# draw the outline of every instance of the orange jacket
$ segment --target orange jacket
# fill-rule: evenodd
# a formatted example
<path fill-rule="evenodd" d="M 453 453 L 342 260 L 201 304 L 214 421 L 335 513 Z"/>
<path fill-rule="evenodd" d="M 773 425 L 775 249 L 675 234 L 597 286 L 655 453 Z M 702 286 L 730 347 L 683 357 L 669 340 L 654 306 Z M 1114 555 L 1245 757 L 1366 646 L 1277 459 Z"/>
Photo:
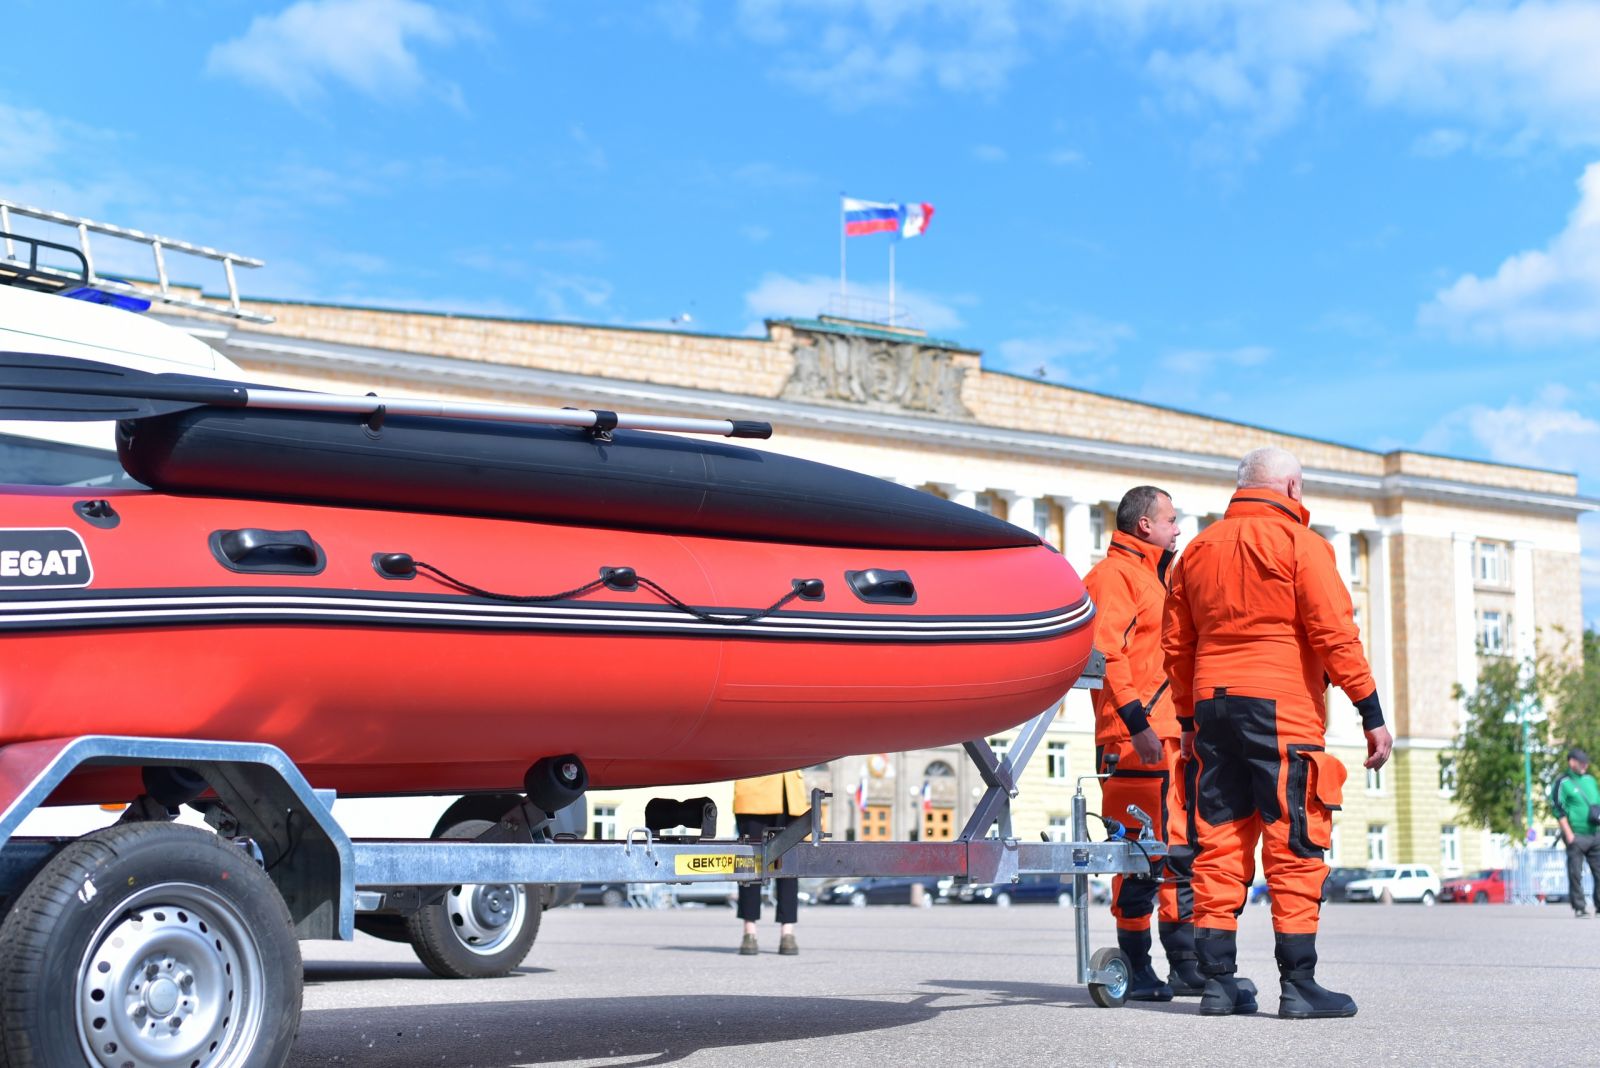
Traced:
<path fill-rule="evenodd" d="M 1104 687 L 1094 694 L 1097 746 L 1111 746 L 1152 725 L 1162 739 L 1177 739 L 1179 729 L 1166 681 L 1162 651 L 1163 607 L 1167 592 L 1164 579 L 1172 554 L 1122 532 L 1115 531 L 1105 557 L 1086 574 L 1084 583 L 1096 606 L 1094 645 L 1106 658 Z"/>
<path fill-rule="evenodd" d="M 1384 723 L 1375 685 L 1354 623 L 1352 601 L 1338 572 L 1331 544 L 1308 528 L 1309 512 L 1297 501 L 1272 491 L 1254 486 L 1236 491 L 1223 519 L 1206 528 L 1187 547 L 1172 574 L 1164 641 L 1165 663 L 1179 719 L 1190 728 L 1196 694 L 1221 686 L 1256 696 L 1309 700 L 1318 714 L 1325 715 L 1324 692 L 1329 682 L 1339 686 L 1359 708 L 1367 731 Z"/>

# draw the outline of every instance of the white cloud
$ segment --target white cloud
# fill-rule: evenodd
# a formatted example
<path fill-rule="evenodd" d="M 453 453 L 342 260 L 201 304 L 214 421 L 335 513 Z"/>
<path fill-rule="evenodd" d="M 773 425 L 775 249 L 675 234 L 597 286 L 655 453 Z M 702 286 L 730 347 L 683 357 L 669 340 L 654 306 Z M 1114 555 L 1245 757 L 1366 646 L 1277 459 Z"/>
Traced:
<path fill-rule="evenodd" d="M 1443 158 L 1454 154 L 1467 144 L 1466 135 L 1459 130 L 1448 128 L 1436 128 L 1414 140 L 1411 150 L 1413 154 L 1425 158 Z"/>
<path fill-rule="evenodd" d="M 838 298 L 838 278 L 814 275 L 799 277 L 768 273 L 744 297 L 746 312 L 757 319 L 796 317 L 807 318 L 826 313 Z M 939 296 L 901 285 L 896 290 L 896 310 L 910 317 L 913 324 L 933 334 L 942 334 L 959 329 L 964 324 L 956 306 L 974 302 L 970 296 Z M 851 282 L 847 293 L 857 315 L 864 316 L 888 312 L 887 284 Z"/>
<path fill-rule="evenodd" d="M 1460 451 L 1485 456 L 1496 462 L 1600 476 L 1600 423 L 1573 406 L 1574 395 L 1569 386 L 1554 384 L 1546 386 L 1531 402 L 1512 400 L 1501 406 L 1471 405 L 1460 408 L 1442 418 L 1422 436 L 1420 447 L 1430 451 Z"/>
<path fill-rule="evenodd" d="M 748 224 L 740 227 L 740 234 L 753 243 L 762 243 L 768 240 L 772 235 L 772 231 L 765 226 Z"/>
<path fill-rule="evenodd" d="M 10 106 L 0 101 L 0 158 L 6 161 L 7 172 L 30 169 L 40 165 L 58 152 L 61 146 L 61 137 L 57 121 L 42 111 Z"/>
<path fill-rule="evenodd" d="M 1207 376 L 1220 372 L 1225 374 L 1230 368 L 1245 368 L 1258 366 L 1266 362 L 1272 355 L 1272 350 L 1259 344 L 1228 349 L 1200 349 L 1192 348 L 1168 351 L 1159 359 L 1158 364 L 1162 370 L 1172 375 L 1189 376 Z"/>
<path fill-rule="evenodd" d="M 1002 340 L 988 356 L 988 362 L 998 369 L 1057 383 L 1089 387 L 1104 383 L 1116 376 L 1105 367 L 1105 359 L 1123 343 L 1134 338 L 1134 330 L 1126 324 L 1105 320 L 1086 314 L 1072 315 L 1058 328 L 1047 333 Z"/>
<path fill-rule="evenodd" d="M 839 0 L 821 5 L 790 0 L 742 0 L 735 22 L 743 34 L 765 46 L 788 46 L 775 57 L 774 76 L 845 110 L 908 99 L 913 93 L 935 87 L 949 92 L 991 94 L 1005 86 L 1011 72 L 1027 59 L 1011 0 L 972 3 L 967 0 Z M 802 31 L 792 28 L 797 21 L 806 23 Z"/>
<path fill-rule="evenodd" d="M 973 158 L 980 162 L 987 163 L 1004 163 L 1008 158 L 1008 154 L 1005 149 L 998 146 L 987 144 L 981 144 L 973 147 L 972 152 Z"/>
<path fill-rule="evenodd" d="M 1061 167 L 1075 167 L 1085 165 L 1088 160 L 1081 151 L 1069 148 L 1060 148 L 1046 154 L 1045 159 L 1051 165 Z"/>
<path fill-rule="evenodd" d="M 1441 291 L 1418 313 L 1421 324 L 1461 337 L 1529 345 L 1600 339 L 1600 163 L 1589 164 L 1579 182 L 1580 198 L 1565 227 L 1543 250 L 1524 251 L 1507 258 L 1489 279 L 1468 273 Z"/>
<path fill-rule="evenodd" d="M 731 172 L 731 178 L 736 182 L 758 189 L 798 189 L 812 186 L 816 181 L 816 176 L 810 173 L 763 161 L 756 161 L 739 166 Z"/>
<path fill-rule="evenodd" d="M 212 47 L 205 68 L 211 74 L 231 77 L 277 94 L 300 106 L 324 95 L 331 83 L 342 83 L 370 97 L 381 99 L 410 96 L 428 88 L 453 104 L 459 104 L 459 91 L 449 83 L 431 81 L 423 72 L 414 49 L 414 44 L 446 45 L 477 32 L 469 22 L 416 0 L 299 0 L 277 15 L 255 17 L 245 34 Z"/>

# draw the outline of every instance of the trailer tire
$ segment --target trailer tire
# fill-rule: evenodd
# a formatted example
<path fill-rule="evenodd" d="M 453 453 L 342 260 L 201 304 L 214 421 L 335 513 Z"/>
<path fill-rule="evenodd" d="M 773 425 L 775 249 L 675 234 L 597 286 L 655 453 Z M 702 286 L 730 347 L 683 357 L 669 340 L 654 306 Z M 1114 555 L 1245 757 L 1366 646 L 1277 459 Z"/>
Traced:
<path fill-rule="evenodd" d="M 529 953 L 538 933 L 542 912 L 542 891 L 539 884 L 462 884 L 449 888 L 442 899 L 425 906 L 407 918 L 406 925 L 414 953 L 429 970 L 442 978 L 459 979 L 493 978 L 507 975 L 520 966 Z M 493 824 L 487 820 L 466 820 L 444 830 L 438 838 L 470 840 L 479 836 Z"/>
<path fill-rule="evenodd" d="M 270 879 L 248 853 L 204 830 L 168 823 L 118 824 L 75 840 L 50 861 L 23 891 L 0 929 L 0 1034 L 9 1068 L 57 1068 L 176 1062 L 197 1066 L 237 1064 L 275 1068 L 287 1061 L 299 1027 L 303 977 L 299 946 L 288 910 Z"/>
<path fill-rule="evenodd" d="M 1125 1003 L 1130 985 L 1132 969 L 1127 959 L 1118 949 L 1104 948 L 1095 951 L 1090 961 L 1090 972 L 1108 975 L 1108 982 L 1091 981 L 1087 986 L 1092 1000 L 1097 1006 L 1104 1008 L 1120 1007 Z"/>

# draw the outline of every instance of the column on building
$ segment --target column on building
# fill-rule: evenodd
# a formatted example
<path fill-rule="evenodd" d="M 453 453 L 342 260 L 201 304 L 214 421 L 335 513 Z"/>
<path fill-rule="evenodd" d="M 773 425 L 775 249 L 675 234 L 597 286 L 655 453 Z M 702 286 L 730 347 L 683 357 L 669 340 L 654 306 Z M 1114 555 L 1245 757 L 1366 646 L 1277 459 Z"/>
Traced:
<path fill-rule="evenodd" d="M 1178 546 L 1180 552 L 1186 546 L 1191 543 L 1200 531 L 1200 514 L 1184 510 L 1177 507 L 1178 515 L 1179 541 Z"/>
<path fill-rule="evenodd" d="M 976 507 L 979 490 L 957 486 L 949 486 L 948 490 L 951 500 L 955 503 L 970 508 Z"/>
<path fill-rule="evenodd" d="M 1334 551 L 1338 571 L 1348 590 L 1352 587 L 1354 577 L 1351 567 L 1352 532 L 1346 528 L 1335 528 L 1326 535 Z"/>
<path fill-rule="evenodd" d="M 1041 503 L 1037 496 L 1002 490 L 996 491 L 1006 504 L 1007 512 L 1007 521 L 1016 526 L 1031 532 L 1038 532 L 1041 525 L 1038 520 L 1037 511 Z"/>
<path fill-rule="evenodd" d="M 1086 574 L 1090 566 L 1092 553 L 1091 536 L 1091 508 L 1095 506 L 1089 501 L 1073 499 L 1063 499 L 1064 517 L 1064 545 L 1062 550 L 1068 561 L 1080 575 Z"/>
<path fill-rule="evenodd" d="M 1456 640 L 1456 679 L 1465 690 L 1475 689 L 1477 674 L 1477 633 L 1474 588 L 1474 537 L 1470 534 L 1456 532 L 1453 539 L 1454 609 Z"/>
<path fill-rule="evenodd" d="M 1537 622 L 1533 583 L 1533 547 L 1531 542 L 1517 539 L 1512 546 L 1512 557 L 1513 607 L 1515 634 L 1513 653 L 1519 659 L 1535 656 L 1536 626 Z"/>
<path fill-rule="evenodd" d="M 1393 727 L 1396 706 L 1393 688 L 1393 657 L 1391 588 L 1389 567 L 1387 535 L 1381 530 L 1368 529 L 1362 532 L 1367 544 L 1368 590 L 1367 653 L 1386 715 Z"/>

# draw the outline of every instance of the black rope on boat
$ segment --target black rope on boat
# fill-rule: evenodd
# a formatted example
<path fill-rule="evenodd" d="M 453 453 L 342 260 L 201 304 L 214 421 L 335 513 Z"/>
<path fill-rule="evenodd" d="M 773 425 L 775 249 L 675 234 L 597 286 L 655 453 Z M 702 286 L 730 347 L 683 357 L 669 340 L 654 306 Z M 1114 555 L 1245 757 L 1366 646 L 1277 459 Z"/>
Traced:
<path fill-rule="evenodd" d="M 732 615 L 711 613 L 691 606 L 654 581 L 642 576 L 634 575 L 635 583 L 651 591 L 671 606 L 703 622 L 725 625 L 742 625 L 755 622 L 775 612 L 802 595 L 815 596 L 821 585 L 820 580 L 795 580 L 790 591 L 767 608 L 746 614 Z M 515 603 L 547 603 L 571 599 L 608 584 L 613 572 L 627 569 L 605 569 L 601 577 L 576 588 L 549 595 L 518 595 L 495 592 L 470 584 L 447 573 L 435 566 L 421 561 L 414 561 L 414 568 L 419 571 L 426 571 L 444 583 L 469 594 L 491 600 Z"/>

